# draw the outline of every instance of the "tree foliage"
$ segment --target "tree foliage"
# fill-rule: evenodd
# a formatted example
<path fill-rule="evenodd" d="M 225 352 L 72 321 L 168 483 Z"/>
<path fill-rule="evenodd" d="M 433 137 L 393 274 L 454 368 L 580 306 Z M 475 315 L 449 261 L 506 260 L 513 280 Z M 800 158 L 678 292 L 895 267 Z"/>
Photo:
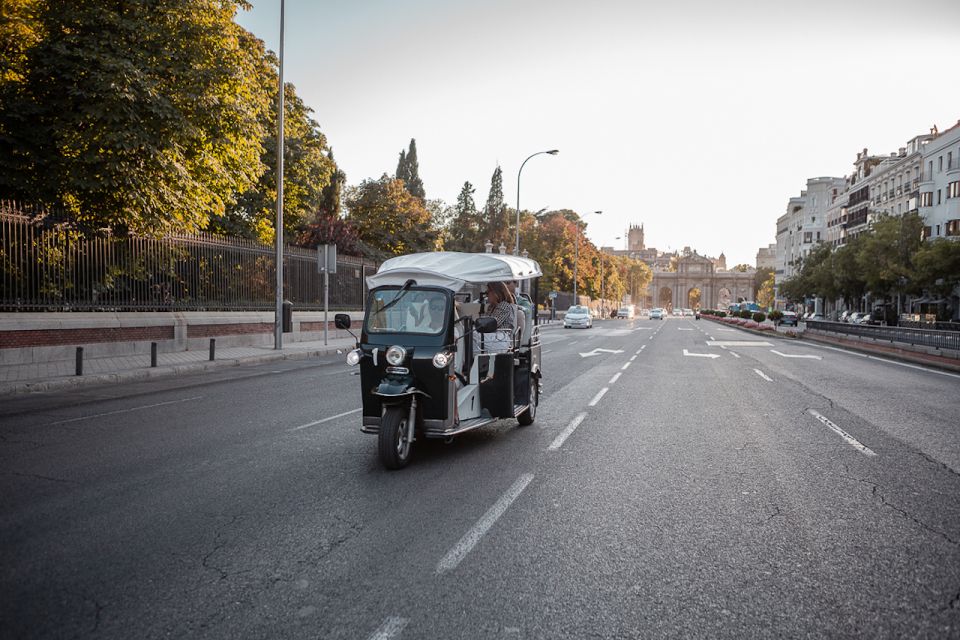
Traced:
<path fill-rule="evenodd" d="M 421 251 L 437 250 L 437 233 L 431 226 L 431 216 L 423 202 L 409 193 L 402 180 L 396 179 L 385 174 L 378 180 L 366 180 L 358 186 L 347 188 L 345 195 L 348 222 L 356 229 L 361 241 L 367 245 L 374 256 L 381 259 L 392 256 Z"/>
<path fill-rule="evenodd" d="M 395 177 L 403 181 L 407 189 L 411 194 L 420 199 L 425 201 L 426 197 L 422 180 L 419 175 L 419 166 L 415 139 L 411 139 L 408 150 L 400 152 L 398 164 Z"/>
<path fill-rule="evenodd" d="M 233 22 L 240 0 L 159 0 L 149 3 L 104 3 L 91 0 L 6 0 L 4 9 L 18 19 L 3 26 L 4 36 L 17 29 L 26 35 L 2 55 L 13 64 L 0 79 L 0 189 L 15 198 L 65 206 L 79 226 L 151 233 L 196 230 L 205 227 L 211 215 L 223 214 L 237 194 L 249 191 L 263 172 L 262 147 L 271 95 L 265 89 L 274 74 L 261 42 Z"/>
<path fill-rule="evenodd" d="M 476 190 L 468 180 L 463 186 L 454 206 L 446 233 L 446 246 L 448 250 L 469 252 L 474 251 L 482 251 L 483 240 L 480 235 L 481 229 L 481 219 L 473 197 Z"/>
<path fill-rule="evenodd" d="M 509 223 L 508 207 L 504 199 L 502 183 L 502 170 L 498 165 L 491 177 L 491 183 L 483 213 L 480 226 L 480 235 L 484 242 L 491 241 L 495 247 L 503 244 L 509 248 L 513 246 L 511 239 L 511 229 Z"/>

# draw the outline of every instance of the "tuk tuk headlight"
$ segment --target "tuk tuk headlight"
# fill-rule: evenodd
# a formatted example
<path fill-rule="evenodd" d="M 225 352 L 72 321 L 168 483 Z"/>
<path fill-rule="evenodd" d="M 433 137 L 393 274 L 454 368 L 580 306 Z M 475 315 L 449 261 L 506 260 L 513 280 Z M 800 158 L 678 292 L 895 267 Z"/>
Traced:
<path fill-rule="evenodd" d="M 448 366 L 452 359 L 452 354 L 449 352 L 442 351 L 437 353 L 433 356 L 432 363 L 435 368 L 439 369 L 443 369 Z"/>
<path fill-rule="evenodd" d="M 406 349 L 402 346 L 394 345 L 387 350 L 385 355 L 387 363 L 393 366 L 397 366 L 403 363 L 406 357 L 407 353 Z"/>
<path fill-rule="evenodd" d="M 346 354 L 346 361 L 348 365 L 353 366 L 357 365 L 360 362 L 362 354 L 360 349 L 355 349 Z"/>

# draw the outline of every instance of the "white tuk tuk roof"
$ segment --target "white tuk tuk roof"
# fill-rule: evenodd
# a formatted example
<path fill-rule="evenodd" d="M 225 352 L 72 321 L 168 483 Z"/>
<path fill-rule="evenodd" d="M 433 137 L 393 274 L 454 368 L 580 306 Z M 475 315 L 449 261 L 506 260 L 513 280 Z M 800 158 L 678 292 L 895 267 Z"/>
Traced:
<path fill-rule="evenodd" d="M 411 278 L 420 286 L 437 286 L 458 291 L 466 283 L 482 283 L 496 281 L 525 280 L 541 276 L 542 272 L 539 264 L 534 260 L 513 255 L 486 253 L 430 252 L 394 257 L 382 263 L 377 273 L 366 278 L 368 288 L 373 288 L 388 285 L 402 285 Z"/>

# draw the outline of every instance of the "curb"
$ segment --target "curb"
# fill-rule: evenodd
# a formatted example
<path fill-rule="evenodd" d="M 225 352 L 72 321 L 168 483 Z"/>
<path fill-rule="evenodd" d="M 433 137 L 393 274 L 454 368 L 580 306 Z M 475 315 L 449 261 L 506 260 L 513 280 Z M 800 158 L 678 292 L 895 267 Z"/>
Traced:
<path fill-rule="evenodd" d="M 262 355 L 171 365 L 154 368 L 143 368 L 117 372 L 58 378 L 45 380 L 5 383 L 0 383 L 0 397 L 41 392 L 65 390 L 131 382 L 193 374 L 229 367 L 265 363 L 284 360 L 299 360 L 334 354 L 345 348 L 349 349 L 350 345 L 335 347 L 329 345 L 321 348 L 285 353 L 266 353 Z"/>

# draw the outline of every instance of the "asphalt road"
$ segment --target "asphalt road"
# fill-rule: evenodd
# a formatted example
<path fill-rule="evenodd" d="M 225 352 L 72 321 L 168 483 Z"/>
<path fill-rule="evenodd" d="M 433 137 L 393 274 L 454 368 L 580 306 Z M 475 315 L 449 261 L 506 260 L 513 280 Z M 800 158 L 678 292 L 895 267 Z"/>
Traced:
<path fill-rule="evenodd" d="M 598 321 L 594 330 L 544 330 L 544 392 L 535 424 L 524 429 L 507 420 L 446 443 L 417 442 L 412 466 L 396 473 L 382 470 L 376 456 L 375 437 L 359 433 L 359 380 L 339 358 L 278 363 L 104 389 L 3 399 L 0 410 L 0 636 L 12 638 L 720 638 L 769 637 L 960 638 L 960 376 L 757 335 L 700 320 Z"/>

